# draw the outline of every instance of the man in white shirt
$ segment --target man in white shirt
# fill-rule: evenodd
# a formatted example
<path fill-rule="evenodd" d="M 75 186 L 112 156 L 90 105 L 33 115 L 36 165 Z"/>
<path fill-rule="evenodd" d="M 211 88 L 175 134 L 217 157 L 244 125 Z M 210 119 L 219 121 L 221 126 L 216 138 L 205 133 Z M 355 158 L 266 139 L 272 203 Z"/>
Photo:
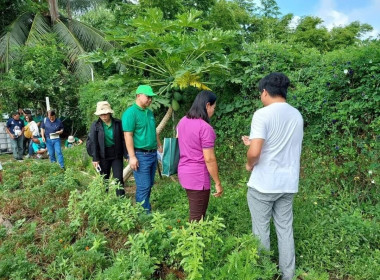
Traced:
<path fill-rule="evenodd" d="M 260 80 L 259 85 L 263 107 L 255 112 L 252 119 L 250 136 L 243 136 L 242 140 L 248 147 L 246 169 L 252 172 L 249 180 L 247 198 L 252 220 L 252 231 L 258 237 L 265 248 L 270 249 L 270 221 L 273 216 L 278 240 L 279 256 L 279 266 L 283 280 L 291 280 L 295 273 L 295 254 L 293 232 L 293 215 L 292 208 L 294 194 L 298 192 L 301 148 L 303 136 L 303 119 L 298 110 L 286 103 L 286 96 L 290 81 L 283 73 L 272 73 Z"/>

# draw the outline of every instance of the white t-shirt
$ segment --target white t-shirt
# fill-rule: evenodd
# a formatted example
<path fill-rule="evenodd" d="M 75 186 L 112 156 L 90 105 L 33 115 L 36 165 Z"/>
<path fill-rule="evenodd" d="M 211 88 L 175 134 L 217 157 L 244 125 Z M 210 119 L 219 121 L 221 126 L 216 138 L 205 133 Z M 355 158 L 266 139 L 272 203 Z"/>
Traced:
<path fill-rule="evenodd" d="M 260 157 L 258 162 L 254 167 L 247 185 L 263 193 L 294 193 L 298 192 L 299 175 L 300 167 L 300 159 L 303 135 L 303 119 L 299 111 L 287 103 L 274 103 L 256 111 L 253 116 L 251 126 L 250 139 L 260 138 L 265 140 L 264 141 Z"/>
<path fill-rule="evenodd" d="M 39 128 L 36 122 L 34 121 L 30 121 L 32 122 L 28 123 L 29 128 L 30 126 L 30 131 L 32 132 L 32 136 L 34 137 L 38 137 L 40 136 L 39 129 Z"/>

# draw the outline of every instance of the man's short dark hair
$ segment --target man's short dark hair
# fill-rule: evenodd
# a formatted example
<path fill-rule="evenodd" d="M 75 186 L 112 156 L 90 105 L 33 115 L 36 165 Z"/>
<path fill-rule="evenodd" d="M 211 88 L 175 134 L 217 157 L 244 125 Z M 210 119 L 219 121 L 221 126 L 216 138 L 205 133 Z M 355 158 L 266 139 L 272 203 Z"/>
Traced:
<path fill-rule="evenodd" d="M 19 112 L 13 112 L 12 115 L 12 117 L 18 115 L 20 115 Z"/>
<path fill-rule="evenodd" d="M 55 116 L 56 115 L 54 110 L 50 110 L 48 113 L 49 116 Z"/>
<path fill-rule="evenodd" d="M 290 84 L 290 80 L 289 79 L 285 74 L 278 72 L 273 72 L 261 79 L 258 86 L 259 87 L 259 91 L 261 92 L 265 89 L 269 94 L 271 97 L 275 97 L 280 96 L 286 99 L 287 94 L 287 90 Z"/>

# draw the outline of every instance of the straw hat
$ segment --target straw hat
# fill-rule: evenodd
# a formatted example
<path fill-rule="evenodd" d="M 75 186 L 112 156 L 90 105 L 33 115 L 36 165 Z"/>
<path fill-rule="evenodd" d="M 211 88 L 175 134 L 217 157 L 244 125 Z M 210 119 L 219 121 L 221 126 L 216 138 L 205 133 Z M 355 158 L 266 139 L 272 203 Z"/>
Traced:
<path fill-rule="evenodd" d="M 109 103 L 106 101 L 101 101 L 97 103 L 96 112 L 94 114 L 98 116 L 103 114 L 107 114 L 109 113 L 113 114 L 114 112 L 111 107 Z"/>
<path fill-rule="evenodd" d="M 68 142 L 70 143 L 74 143 L 75 141 L 75 140 L 74 136 L 70 135 L 68 138 Z"/>

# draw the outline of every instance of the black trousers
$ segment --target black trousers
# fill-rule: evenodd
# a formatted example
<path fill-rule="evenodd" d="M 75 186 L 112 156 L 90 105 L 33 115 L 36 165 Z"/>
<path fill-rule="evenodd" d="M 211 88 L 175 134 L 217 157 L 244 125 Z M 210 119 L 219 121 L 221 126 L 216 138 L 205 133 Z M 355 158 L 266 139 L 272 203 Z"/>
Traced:
<path fill-rule="evenodd" d="M 99 164 L 101 168 L 100 174 L 105 175 L 105 179 L 109 179 L 111 174 L 111 170 L 112 168 L 113 177 L 118 180 L 122 188 L 124 186 L 123 175 L 123 158 L 119 156 L 117 156 L 114 145 L 111 147 L 107 147 L 105 150 L 105 155 L 106 157 L 104 159 L 100 159 Z M 116 193 L 118 196 L 122 196 L 126 194 L 125 193 L 124 189 L 118 189 L 117 188 Z M 108 188 L 106 190 L 108 193 Z"/>
<path fill-rule="evenodd" d="M 205 217 L 209 201 L 210 194 L 210 190 L 190 190 L 186 189 L 187 196 L 188 196 L 190 215 L 189 221 L 198 221 Z"/>

